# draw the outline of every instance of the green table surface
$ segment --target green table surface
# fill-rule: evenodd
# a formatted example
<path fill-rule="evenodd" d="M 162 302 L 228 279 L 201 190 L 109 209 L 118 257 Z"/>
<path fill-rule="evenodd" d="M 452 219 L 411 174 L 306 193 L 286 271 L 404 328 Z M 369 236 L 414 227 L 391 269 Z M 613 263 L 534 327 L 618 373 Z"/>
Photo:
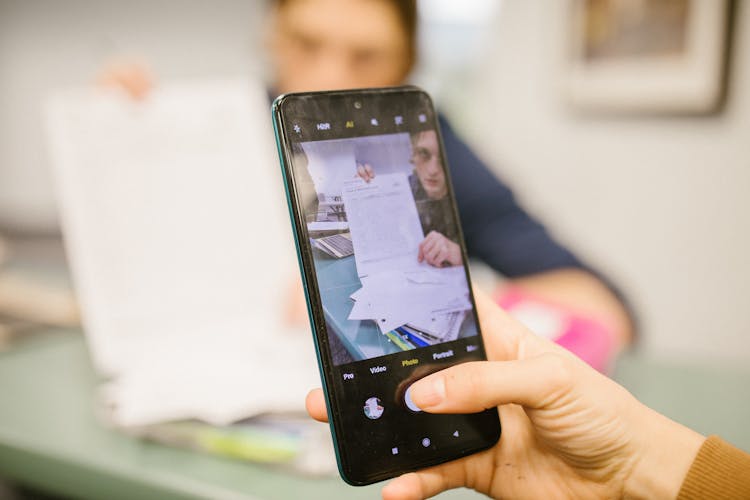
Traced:
<path fill-rule="evenodd" d="M 348 317 L 354 304 L 349 298 L 352 293 L 361 288 L 361 283 L 357 275 L 354 255 L 339 259 L 317 259 L 315 263 L 318 282 L 323 296 L 323 308 L 327 323 L 343 344 L 354 360 L 361 360 L 393 353 L 402 352 L 384 336 L 373 321 L 350 321 Z"/>
<path fill-rule="evenodd" d="M 91 367 L 83 338 L 79 331 L 56 330 L 34 335 L 21 341 L 11 350 L 0 354 L 0 478 L 68 496 L 87 498 L 208 498 L 213 499 L 246 498 L 378 498 L 380 485 L 361 488 L 350 487 L 337 478 L 313 479 L 266 467 L 143 441 L 101 425 L 95 414 L 95 394 L 97 378 Z M 615 377 L 648 405 L 703 433 L 718 433 L 746 450 L 750 450 L 750 369 L 724 366 L 701 366 L 653 361 L 629 355 L 621 360 Z M 474 492 L 459 489 L 444 496 L 448 498 L 475 497 Z"/>
<path fill-rule="evenodd" d="M 206 499 L 379 498 L 380 485 L 358 488 L 349 486 L 337 477 L 309 478 L 278 469 L 144 441 L 103 426 L 96 416 L 96 387 L 98 380 L 91 366 L 83 336 L 79 331 L 63 331 L 58 330 L 35 335 L 21 342 L 11 350 L 0 354 L 0 478 L 76 498 L 117 499 Z M 474 498 L 478 495 L 468 489 L 449 493 L 448 498 Z"/>

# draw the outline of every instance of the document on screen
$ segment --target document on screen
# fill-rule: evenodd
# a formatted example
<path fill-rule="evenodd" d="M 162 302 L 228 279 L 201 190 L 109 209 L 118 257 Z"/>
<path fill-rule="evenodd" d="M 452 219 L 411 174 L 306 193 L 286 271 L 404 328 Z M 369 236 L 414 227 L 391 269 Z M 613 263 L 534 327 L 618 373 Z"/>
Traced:
<path fill-rule="evenodd" d="M 408 177 L 402 173 L 375 176 L 369 183 L 359 178 L 344 182 L 342 195 L 351 233 L 357 270 L 360 277 L 387 272 L 407 272 L 422 267 L 418 262 L 418 247 L 424 236 Z"/>

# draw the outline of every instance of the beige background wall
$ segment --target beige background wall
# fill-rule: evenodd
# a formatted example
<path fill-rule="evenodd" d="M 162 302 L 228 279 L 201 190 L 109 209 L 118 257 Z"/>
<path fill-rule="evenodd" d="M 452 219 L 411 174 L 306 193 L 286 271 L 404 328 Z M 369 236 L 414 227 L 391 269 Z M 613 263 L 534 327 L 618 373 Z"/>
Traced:
<path fill-rule="evenodd" d="M 246 74 L 257 64 L 256 44 L 263 3 L 240 0 L 181 0 L 176 2 L 169 0 L 63 0 L 0 0 L 0 223 L 28 230 L 56 230 L 55 202 L 46 155 L 41 114 L 43 100 L 49 89 L 90 84 L 103 65 L 117 56 L 137 56 L 149 62 L 159 79 L 236 76 Z"/>
<path fill-rule="evenodd" d="M 529 207 L 552 223 L 560 236 L 610 273 L 633 300 L 642 322 L 642 344 L 647 352 L 658 355 L 750 360 L 750 8 L 740 0 L 731 66 L 730 96 L 725 111 L 718 116 L 690 118 L 601 118 L 572 113 L 561 97 L 559 63 L 562 18 L 549 1 L 504 1 L 487 63 L 477 82 L 482 103 L 465 103 L 471 117 L 464 128 L 473 132 L 485 157 L 501 167 L 501 174 L 515 185 Z"/>

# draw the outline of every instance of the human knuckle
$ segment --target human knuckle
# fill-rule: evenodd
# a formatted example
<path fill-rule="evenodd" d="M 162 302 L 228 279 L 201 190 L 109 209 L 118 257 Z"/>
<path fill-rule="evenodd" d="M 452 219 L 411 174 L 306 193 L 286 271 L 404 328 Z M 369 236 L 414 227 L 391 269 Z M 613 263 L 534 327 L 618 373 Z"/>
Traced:
<path fill-rule="evenodd" d="M 480 363 L 474 362 L 464 363 L 460 370 L 456 370 L 453 375 L 453 390 L 456 396 L 462 399 L 475 400 L 485 392 L 486 388 L 486 377 L 484 372 Z"/>
<path fill-rule="evenodd" d="M 543 356 L 545 365 L 545 369 L 550 377 L 550 381 L 555 388 L 562 388 L 571 386 L 575 379 L 573 367 L 568 358 L 556 353 L 548 353 Z"/>

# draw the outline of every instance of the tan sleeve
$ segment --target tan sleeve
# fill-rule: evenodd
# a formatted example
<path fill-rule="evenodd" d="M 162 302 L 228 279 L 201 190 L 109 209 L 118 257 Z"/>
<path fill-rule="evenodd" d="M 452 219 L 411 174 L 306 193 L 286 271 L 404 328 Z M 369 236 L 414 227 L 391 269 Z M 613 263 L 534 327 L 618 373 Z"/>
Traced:
<path fill-rule="evenodd" d="M 682 485 L 677 498 L 679 500 L 741 499 L 750 499 L 750 455 L 738 449 L 724 441 L 717 436 L 710 436 L 701 447 Z"/>

